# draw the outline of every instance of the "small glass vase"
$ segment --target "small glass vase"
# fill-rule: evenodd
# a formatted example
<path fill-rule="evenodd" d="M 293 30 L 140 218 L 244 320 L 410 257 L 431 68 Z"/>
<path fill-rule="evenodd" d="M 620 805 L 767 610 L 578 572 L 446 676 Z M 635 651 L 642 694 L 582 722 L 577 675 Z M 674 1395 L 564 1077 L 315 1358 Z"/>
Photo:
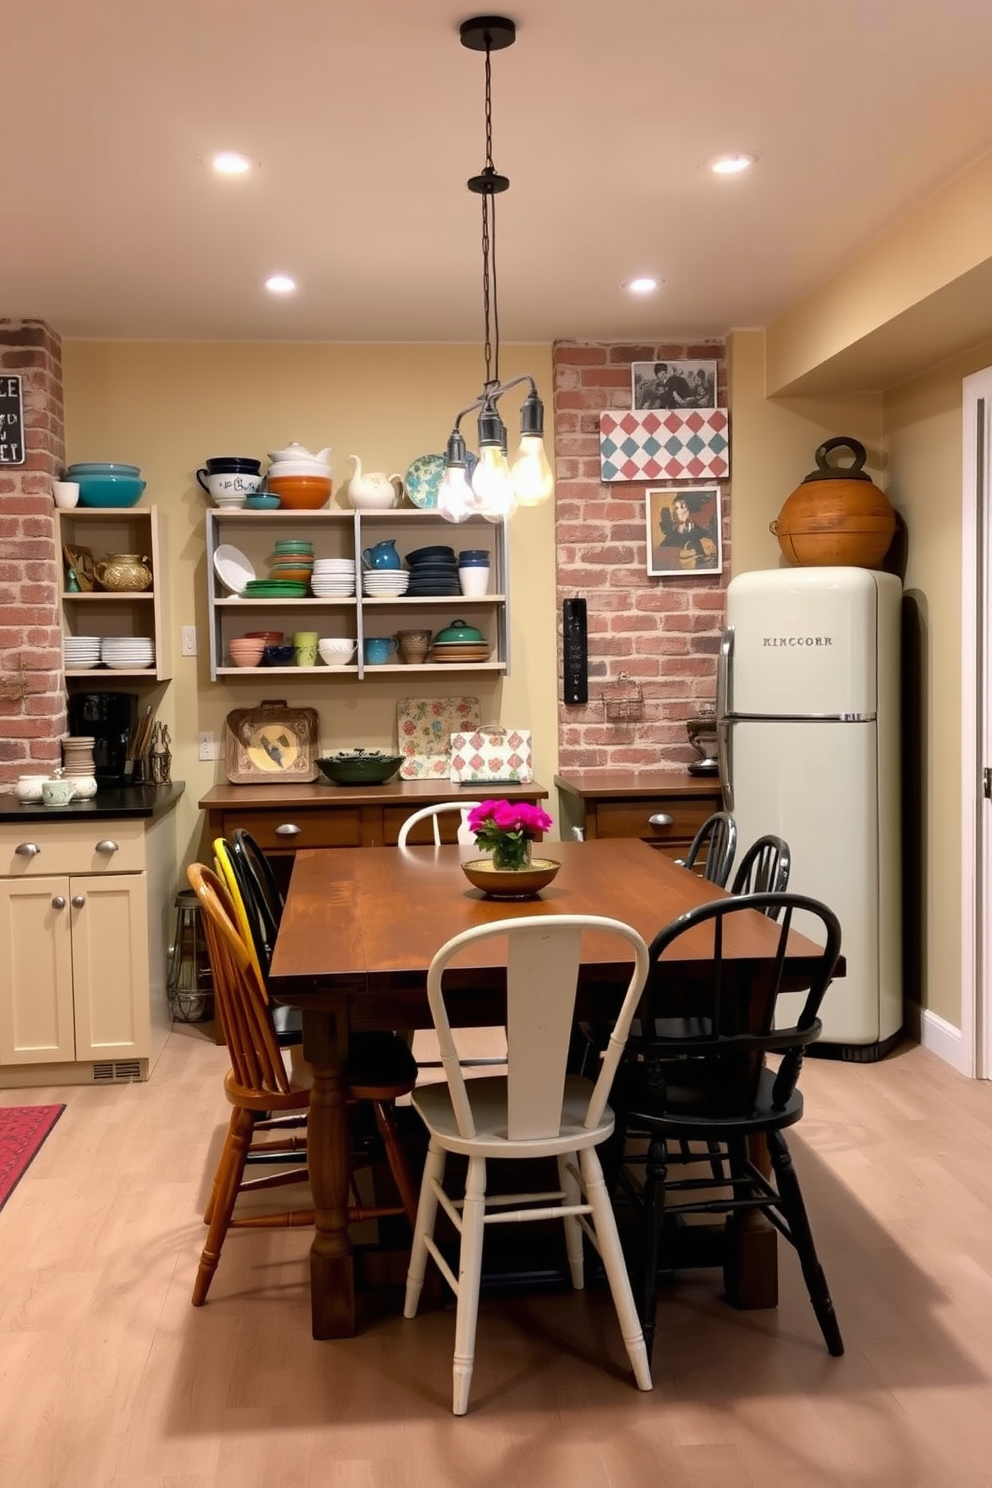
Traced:
<path fill-rule="evenodd" d="M 503 837 L 494 847 L 492 853 L 492 861 L 494 869 L 509 872 L 522 871 L 530 868 L 532 860 L 532 839 L 514 836 Z"/>

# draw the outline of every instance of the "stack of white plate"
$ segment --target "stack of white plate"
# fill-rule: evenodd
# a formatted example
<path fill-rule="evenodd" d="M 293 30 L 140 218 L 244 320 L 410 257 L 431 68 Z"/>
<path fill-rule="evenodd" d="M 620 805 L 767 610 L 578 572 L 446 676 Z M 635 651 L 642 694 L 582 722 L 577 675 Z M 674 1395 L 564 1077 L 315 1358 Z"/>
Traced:
<path fill-rule="evenodd" d="M 382 598 L 400 596 L 406 593 L 410 580 L 410 572 L 403 570 L 370 570 L 363 574 L 363 588 L 366 596 Z"/>
<path fill-rule="evenodd" d="M 101 665 L 101 638 L 94 636 L 82 636 L 72 637 L 66 636 L 63 642 L 64 663 L 66 670 L 85 670 Z"/>
<path fill-rule="evenodd" d="M 310 584 L 313 595 L 320 597 L 349 597 L 355 595 L 355 561 L 351 559 L 315 559 Z"/>
<path fill-rule="evenodd" d="M 102 660 L 109 668 L 123 670 L 140 670 L 152 665 L 154 661 L 154 643 L 151 639 L 134 637 L 123 638 L 109 637 L 103 640 L 101 650 Z"/>

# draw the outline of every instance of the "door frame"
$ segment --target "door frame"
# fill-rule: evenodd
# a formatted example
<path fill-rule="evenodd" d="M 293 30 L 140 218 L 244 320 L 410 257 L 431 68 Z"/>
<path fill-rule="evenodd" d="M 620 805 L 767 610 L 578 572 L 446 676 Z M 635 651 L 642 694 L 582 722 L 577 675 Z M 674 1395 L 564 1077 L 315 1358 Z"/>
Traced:
<path fill-rule="evenodd" d="M 963 1072 L 980 1079 L 992 1079 L 992 906 L 988 903 L 992 885 L 992 804 L 983 793 L 983 770 L 992 764 L 992 367 L 962 379 L 962 579 L 961 642 L 962 670 L 961 711 L 962 738 L 961 1049 Z"/>

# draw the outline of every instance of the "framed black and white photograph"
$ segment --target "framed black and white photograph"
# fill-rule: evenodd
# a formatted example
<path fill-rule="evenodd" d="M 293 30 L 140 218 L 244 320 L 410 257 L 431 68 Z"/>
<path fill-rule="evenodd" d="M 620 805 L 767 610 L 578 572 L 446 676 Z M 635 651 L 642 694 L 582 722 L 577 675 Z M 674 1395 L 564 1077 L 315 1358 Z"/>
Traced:
<path fill-rule="evenodd" d="M 674 409 L 714 409 L 717 405 L 717 361 L 683 361 L 632 362 L 632 409 L 637 410 Z"/>
<path fill-rule="evenodd" d="M 678 487 L 648 490 L 646 494 L 647 575 L 659 577 L 720 574 L 723 566 L 721 493 L 719 486 L 703 487 Z"/>

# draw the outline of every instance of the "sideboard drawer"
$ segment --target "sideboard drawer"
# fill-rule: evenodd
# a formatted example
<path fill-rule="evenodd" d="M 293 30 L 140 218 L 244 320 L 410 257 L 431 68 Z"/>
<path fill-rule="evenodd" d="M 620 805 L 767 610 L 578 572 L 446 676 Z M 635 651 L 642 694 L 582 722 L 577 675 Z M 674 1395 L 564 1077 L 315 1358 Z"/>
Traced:
<path fill-rule="evenodd" d="M 690 798 L 669 797 L 656 799 L 647 798 L 601 801 L 596 804 L 596 836 L 601 837 L 639 837 L 662 846 L 680 846 L 689 844 L 698 828 L 711 813 L 711 803 Z M 666 820 L 652 823 L 652 817 L 660 817 Z"/>
<path fill-rule="evenodd" d="M 291 853 L 308 848 L 353 847 L 362 846 L 362 819 L 359 807 L 337 806 L 332 810 L 312 810 L 289 807 L 281 809 L 238 812 L 225 812 L 223 818 L 223 834 L 228 840 L 235 829 L 241 828 L 249 832 L 266 853 Z"/>

